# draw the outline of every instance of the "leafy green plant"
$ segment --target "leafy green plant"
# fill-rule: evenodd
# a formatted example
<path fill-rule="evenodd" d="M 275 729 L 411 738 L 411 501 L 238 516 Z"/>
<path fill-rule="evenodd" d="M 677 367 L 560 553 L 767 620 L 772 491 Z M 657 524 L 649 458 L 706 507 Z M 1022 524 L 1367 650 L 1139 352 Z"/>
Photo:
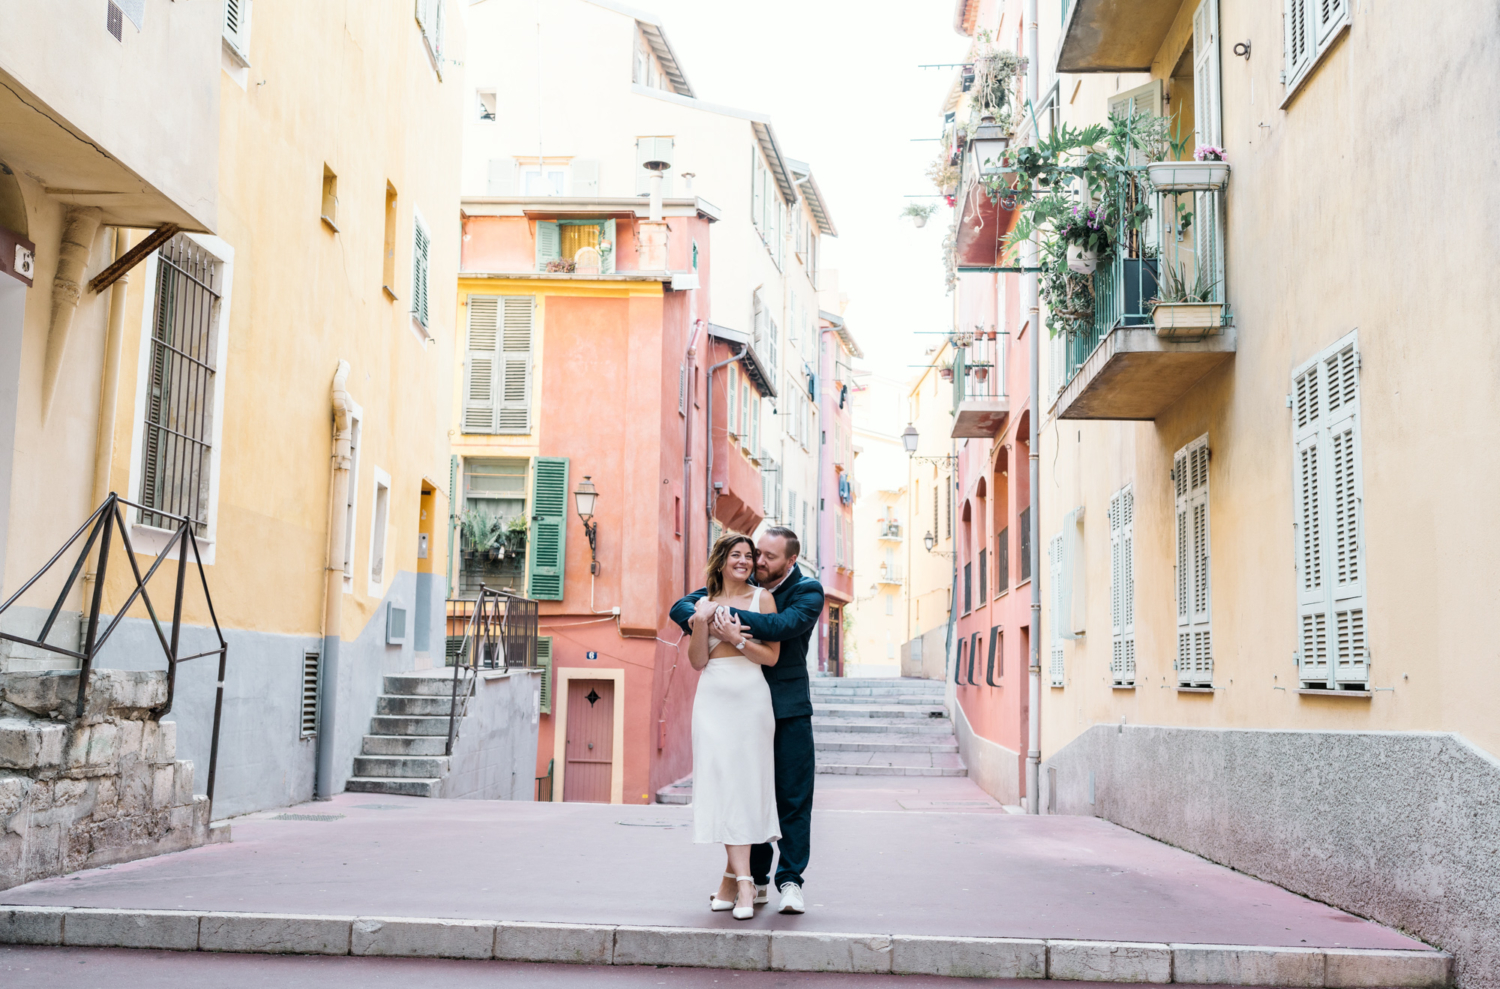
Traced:
<path fill-rule="evenodd" d="M 1162 266 L 1156 296 L 1149 303 L 1153 308 L 1159 304 L 1182 303 L 1207 303 L 1216 301 L 1213 297 L 1218 280 L 1211 277 L 1205 266 L 1200 266 L 1190 280 L 1187 271 L 1187 266 L 1184 262 L 1176 264 L 1168 263 Z"/>
<path fill-rule="evenodd" d="M 529 529 L 529 523 L 525 515 L 517 515 L 506 521 L 504 529 L 504 537 L 507 548 L 513 552 L 520 552 L 525 548 Z"/>
<path fill-rule="evenodd" d="M 469 551 L 478 552 L 486 552 L 496 547 L 503 535 L 503 521 L 473 507 L 465 511 L 460 519 L 460 533 L 464 544 Z"/>
<path fill-rule="evenodd" d="M 900 215 L 903 217 L 919 217 L 925 220 L 930 217 L 937 211 L 938 207 L 936 203 L 918 204 L 915 203 L 906 205 Z"/>

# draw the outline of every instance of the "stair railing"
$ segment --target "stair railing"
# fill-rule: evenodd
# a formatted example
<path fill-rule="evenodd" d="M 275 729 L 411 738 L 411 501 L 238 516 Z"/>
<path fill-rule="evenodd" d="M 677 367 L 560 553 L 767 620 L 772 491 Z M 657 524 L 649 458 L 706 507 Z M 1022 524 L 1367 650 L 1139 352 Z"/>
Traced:
<path fill-rule="evenodd" d="M 515 594 L 508 590 L 489 588 L 481 584 L 477 598 L 470 600 L 449 600 L 447 617 L 464 617 L 453 613 L 456 607 L 472 606 L 454 662 L 448 732 L 445 754 L 451 756 L 469 699 L 474 694 L 480 669 L 531 668 L 536 666 L 536 650 L 538 602 Z"/>
<path fill-rule="evenodd" d="M 0 605 L 0 616 L 41 579 L 83 538 L 82 548 L 37 637 L 32 638 L 0 630 L 1 639 L 75 659 L 80 663 L 75 716 L 81 719 L 85 714 L 90 677 L 96 657 L 138 599 L 143 603 L 168 663 L 165 702 L 151 711 L 157 721 L 172 711 L 178 664 L 217 654 L 219 661 L 207 785 L 210 806 L 214 798 L 228 645 L 217 619 L 194 530 L 195 520 L 129 501 L 113 491 L 41 569 Z M 96 543 L 99 548 L 85 631 L 81 652 L 46 642 Z M 186 656 L 180 654 L 182 618 L 190 551 L 196 568 L 218 647 Z M 132 507 L 175 522 L 177 526 L 150 568 L 142 575 L 121 506 Z M 129 564 L 135 586 L 102 633 L 98 630 L 113 542 L 118 536 Z M 147 586 L 162 564 L 172 556 L 175 549 L 178 561 L 170 631 L 164 631 Z"/>

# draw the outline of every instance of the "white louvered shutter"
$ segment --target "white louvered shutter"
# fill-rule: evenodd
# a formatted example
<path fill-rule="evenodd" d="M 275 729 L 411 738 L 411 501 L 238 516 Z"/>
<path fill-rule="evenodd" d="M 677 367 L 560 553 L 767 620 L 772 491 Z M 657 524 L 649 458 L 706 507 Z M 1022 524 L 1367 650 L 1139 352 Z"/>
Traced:
<path fill-rule="evenodd" d="M 1218 0 L 1201 0 L 1194 16 L 1194 126 L 1196 143 L 1202 145 L 1222 146 L 1220 43 L 1218 20 Z M 1214 299 L 1223 299 L 1223 260 L 1219 253 L 1220 197 L 1214 192 L 1194 193 L 1195 205 L 1194 239 L 1196 264 L 1205 269 L 1215 288 Z"/>
<path fill-rule="evenodd" d="M 223 36 L 236 51 L 248 57 L 252 0 L 225 0 L 225 16 L 223 30 Z"/>
<path fill-rule="evenodd" d="M 1319 49 L 1327 45 L 1334 31 L 1347 20 L 1349 9 L 1349 0 L 1311 0 L 1314 4 L 1313 18 L 1315 22 L 1316 43 Z"/>
<path fill-rule="evenodd" d="M 1062 594 L 1063 558 L 1063 537 L 1060 532 L 1049 541 L 1048 552 L 1052 592 L 1051 603 L 1052 614 L 1049 677 L 1050 686 L 1064 687 L 1063 629 L 1068 623 L 1063 614 Z"/>
<path fill-rule="evenodd" d="M 430 235 L 419 219 L 414 223 L 413 240 L 413 301 L 412 314 L 425 329 L 429 324 L 429 297 Z"/>
<path fill-rule="evenodd" d="M 752 219 L 757 227 L 763 229 L 762 212 L 763 208 L 762 201 L 763 188 L 762 177 L 763 168 L 759 153 L 752 147 L 751 151 L 752 155 L 751 184 L 752 189 L 751 202 Z"/>
<path fill-rule="evenodd" d="M 470 295 L 468 299 L 468 322 L 462 417 L 463 422 L 462 433 L 491 433 L 495 431 L 495 397 L 496 375 L 499 364 L 498 331 L 500 297 L 491 295 Z"/>
<path fill-rule="evenodd" d="M 1127 486 L 1111 498 L 1110 509 L 1111 559 L 1111 618 L 1112 632 L 1111 671 L 1113 683 L 1117 685 L 1133 685 L 1135 680 L 1133 552 L 1133 491 Z"/>
<path fill-rule="evenodd" d="M 1309 6 L 1318 0 L 1284 0 L 1284 68 L 1286 85 L 1290 88 L 1307 70 L 1313 59 L 1315 45 L 1309 15 Z"/>
<path fill-rule="evenodd" d="M 1294 480 L 1294 525 L 1296 534 L 1300 679 L 1305 686 L 1364 689 L 1369 680 L 1362 508 L 1363 494 L 1359 428 L 1358 348 L 1352 334 L 1299 368 L 1293 376 Z"/>
<path fill-rule="evenodd" d="M 1209 492 L 1209 449 L 1206 435 L 1190 443 L 1175 455 L 1173 473 L 1176 502 L 1176 575 L 1178 642 L 1176 666 L 1180 685 L 1211 686 L 1213 673 L 1211 615 Z"/>
<path fill-rule="evenodd" d="M 505 296 L 503 300 L 503 321 L 501 337 L 501 379 L 496 432 L 504 434 L 523 434 L 531 432 L 530 412 L 531 407 L 532 353 L 535 299 L 531 296 Z"/>

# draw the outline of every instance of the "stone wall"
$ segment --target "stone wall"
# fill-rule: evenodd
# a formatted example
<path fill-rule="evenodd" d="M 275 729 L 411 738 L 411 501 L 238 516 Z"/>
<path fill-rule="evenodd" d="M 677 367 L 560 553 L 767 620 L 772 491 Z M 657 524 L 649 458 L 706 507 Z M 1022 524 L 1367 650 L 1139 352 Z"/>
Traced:
<path fill-rule="evenodd" d="M 206 796 L 194 796 L 193 763 L 176 759 L 176 724 L 155 720 L 151 710 L 166 701 L 165 673 L 100 670 L 92 672 L 87 706 L 82 718 L 74 718 L 78 681 L 77 672 L 11 672 L 0 676 L 0 889 L 67 872 L 188 848 L 205 843 L 209 836 L 209 804 Z"/>
<path fill-rule="evenodd" d="M 1054 813 L 1095 815 L 1342 909 L 1399 928 L 1453 953 L 1459 986 L 1500 988 L 1500 761 L 1453 733 L 1209 729 L 1105 724 L 1093 726 L 1043 762 L 1041 802 Z"/>

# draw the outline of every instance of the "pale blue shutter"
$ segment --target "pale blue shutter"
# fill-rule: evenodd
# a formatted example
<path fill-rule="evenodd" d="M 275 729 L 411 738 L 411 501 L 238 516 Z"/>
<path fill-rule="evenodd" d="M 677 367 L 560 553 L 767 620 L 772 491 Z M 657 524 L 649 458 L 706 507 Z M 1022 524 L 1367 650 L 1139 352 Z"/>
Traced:
<path fill-rule="evenodd" d="M 560 259 L 560 235 L 559 224 L 554 221 L 538 221 L 536 225 L 536 270 L 540 272 L 546 271 L 548 262 Z"/>
<path fill-rule="evenodd" d="M 566 515 L 568 492 L 568 458 L 537 457 L 535 461 L 534 474 L 529 577 L 530 597 L 539 600 L 563 600 L 564 594 L 566 526 Z"/>

